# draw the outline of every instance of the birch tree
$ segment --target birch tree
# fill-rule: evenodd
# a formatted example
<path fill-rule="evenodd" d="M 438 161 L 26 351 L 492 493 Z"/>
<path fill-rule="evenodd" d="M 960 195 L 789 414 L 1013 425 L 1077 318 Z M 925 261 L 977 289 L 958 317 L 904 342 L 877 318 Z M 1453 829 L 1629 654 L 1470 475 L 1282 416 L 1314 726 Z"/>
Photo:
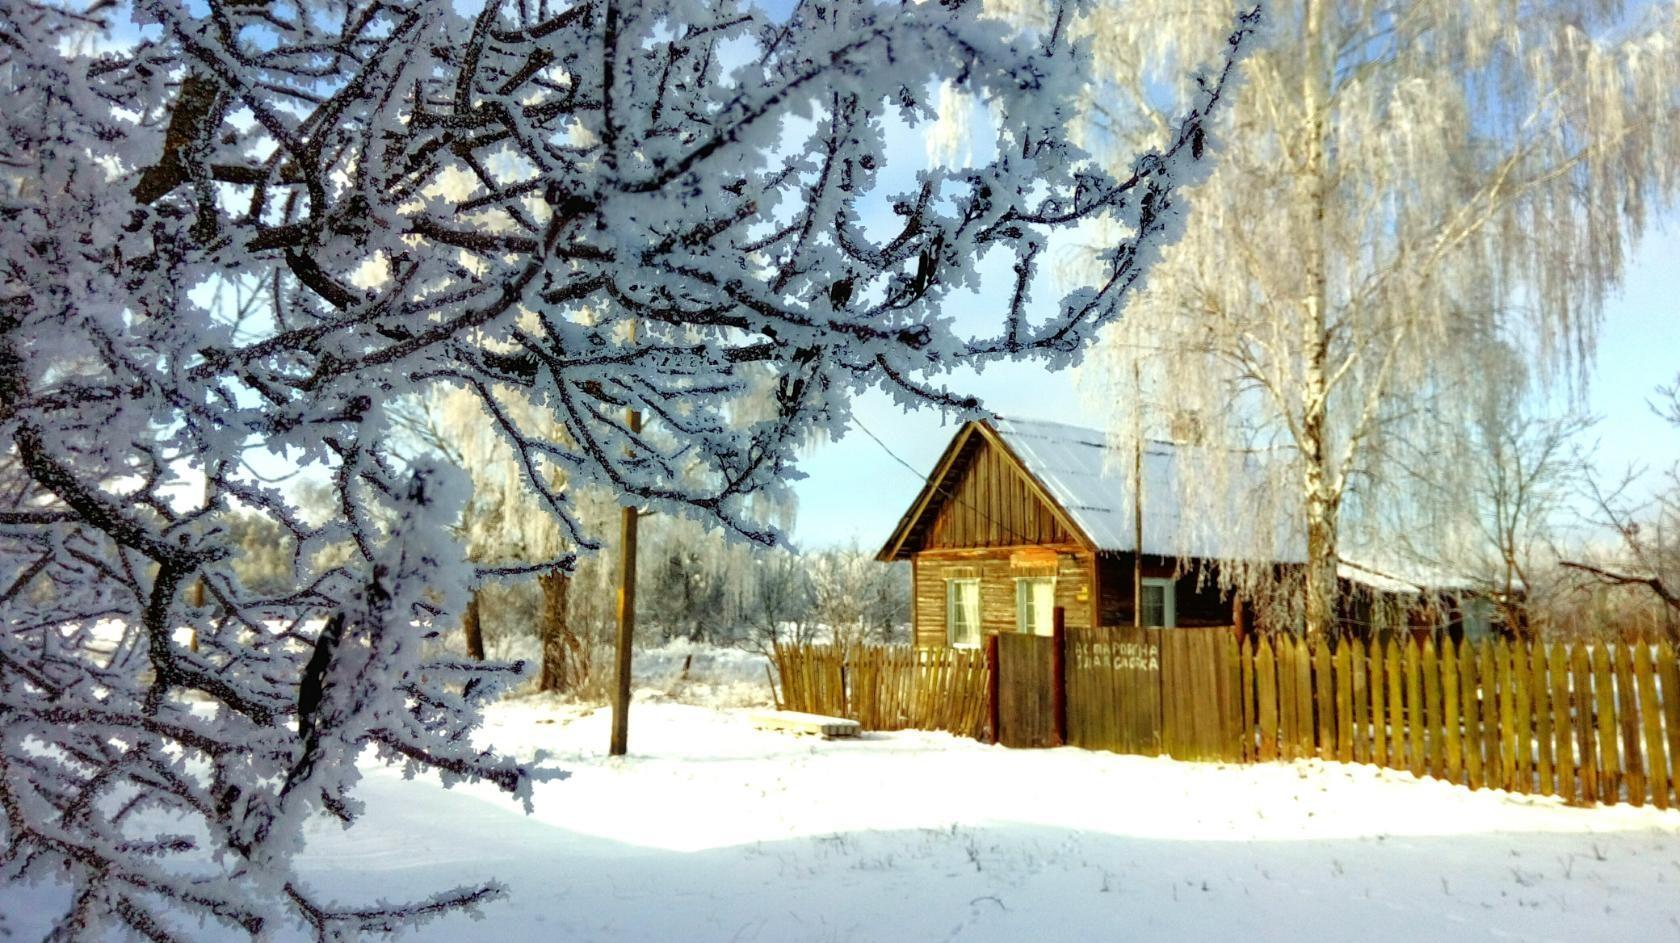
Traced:
<path fill-rule="evenodd" d="M 498 433 L 477 396 L 460 389 L 442 388 L 393 412 L 420 451 L 446 457 L 467 471 L 473 489 L 459 528 L 469 560 L 494 566 L 502 580 L 535 579 L 540 597 L 534 629 L 542 652 L 536 679 L 538 691 L 565 691 L 588 673 L 590 652 L 569 621 L 573 570 L 579 565 L 576 542 L 568 539 L 560 522 L 543 510 L 539 498 L 527 483 L 529 472 Z M 597 536 L 605 532 L 618 511 L 610 492 L 573 487 L 551 467 L 545 481 L 552 493 L 568 495 L 582 531 Z M 563 439 L 564 431 L 530 401 L 506 390 L 501 398 L 505 415 L 522 429 L 540 430 L 545 438 Z M 482 596 L 475 587 L 464 622 L 470 656 L 484 658 Z"/>
<path fill-rule="evenodd" d="M 1630 246 L 1680 185 L 1680 48 L 1674 3 L 1475 0 L 1293 0 L 1268 6 L 1271 29 L 1218 133 L 1245 144 L 1197 193 L 1205 205 L 1106 339 L 1102 389 L 1122 407 L 1112 426 L 1121 437 L 1135 424 L 1125 412 L 1133 362 L 1140 362 L 1157 398 L 1197 417 L 1209 443 L 1272 457 L 1262 506 L 1279 499 L 1293 525 L 1282 530 L 1252 511 L 1209 516 L 1239 559 L 1286 559 L 1305 543 L 1304 620 L 1308 633 L 1326 633 L 1334 625 L 1337 561 L 1347 541 L 1364 539 L 1360 502 L 1390 486 L 1384 443 L 1426 434 L 1420 414 L 1461 408 L 1455 393 L 1484 382 L 1480 355 L 1493 344 L 1512 344 L 1546 372 L 1586 362 L 1606 294 L 1617 285 Z M 1184 90 L 1160 64 L 1199 58 L 1204 31 L 1223 14 L 1221 5 L 1148 0 L 1116 6 L 1090 21 L 1098 65 L 1130 94 L 1086 101 L 1085 141 L 1134 145 L 1133 127 L 1169 128 L 1159 103 Z M 1220 449 L 1209 449 L 1209 465 L 1186 479 L 1219 509 L 1219 495 L 1238 481 Z M 1271 568 L 1223 567 L 1227 583 L 1269 580 Z"/>
<path fill-rule="evenodd" d="M 387 405 L 444 386 L 475 395 L 542 508 L 582 552 L 595 546 L 566 487 L 600 485 L 621 501 L 704 518 L 751 541 L 777 538 L 751 514 L 751 495 L 790 474 L 796 442 L 812 429 L 842 430 L 851 394 L 869 387 L 967 412 L 976 402 L 943 384 L 957 366 L 1016 358 L 1064 366 L 1116 312 L 1181 224 L 1180 190 L 1212 163 L 1203 128 L 1250 36 L 1250 19 L 1218 26 L 1230 45 L 1174 131 L 1118 174 L 1092 164 L 1073 139 L 1073 104 L 1092 77 L 1090 54 L 1065 28 L 1080 4 L 1053 2 L 1048 26 L 1024 29 L 982 16 L 978 4 L 810 0 L 777 15 L 731 0 L 446 3 L 420 0 L 112 4 L 13 0 L 0 18 L 0 453 L 21 476 L 0 514 L 0 880 L 62 884 L 64 939 L 120 933 L 163 942 L 221 935 L 362 939 L 497 897 L 489 878 L 406 903 L 354 899 L 355 888 L 317 887 L 292 864 L 312 815 L 355 823 L 363 755 L 452 782 L 483 780 L 529 802 L 538 771 L 474 744 L 479 704 L 523 669 L 453 658 L 422 642 L 456 626 L 472 585 L 512 571 L 468 560 L 455 533 L 470 487 L 458 464 L 395 454 Z M 982 256 L 1012 258 L 1027 285 L 1052 239 L 1103 219 L 1120 228 L 1101 276 L 1026 315 L 1022 292 L 998 294 L 984 330 L 958 329 L 940 308 L 951 292 L 977 284 Z M 942 80 L 997 104 L 996 156 L 973 167 L 931 169 L 902 191 L 881 186 L 887 123 L 927 120 Z M 241 508 L 276 520 L 296 542 L 285 591 L 260 593 L 240 583 L 221 522 Z M 305 518 L 264 466 L 313 468 L 334 497 L 324 521 Z M 776 409 L 766 421 L 735 425 L 727 405 L 749 387 L 748 363 L 772 375 Z M 565 436 L 519 423 L 511 397 L 539 406 Z M 215 302 L 224 286 L 247 294 L 249 309 Z M 628 408 L 648 417 L 645 435 L 622 419 Z M 571 551 L 516 567 L 566 565 Z M 182 590 L 202 581 L 206 606 Z"/>

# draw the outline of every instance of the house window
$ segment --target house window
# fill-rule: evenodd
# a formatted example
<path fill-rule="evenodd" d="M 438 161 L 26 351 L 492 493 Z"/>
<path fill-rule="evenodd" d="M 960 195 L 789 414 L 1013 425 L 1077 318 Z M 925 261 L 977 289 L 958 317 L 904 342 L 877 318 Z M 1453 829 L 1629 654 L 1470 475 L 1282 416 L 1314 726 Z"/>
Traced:
<path fill-rule="evenodd" d="M 980 606 L 979 595 L 980 581 L 976 579 L 951 579 L 947 582 L 947 625 L 948 643 L 954 647 L 977 647 L 980 643 Z"/>
<path fill-rule="evenodd" d="M 1055 577 L 1023 577 L 1016 580 L 1017 630 L 1023 633 L 1047 636 L 1052 635 L 1053 625 L 1054 595 Z"/>
<path fill-rule="evenodd" d="M 1142 625 L 1149 627 L 1176 627 L 1176 596 L 1174 580 L 1165 578 L 1145 578 L 1142 582 Z"/>
<path fill-rule="evenodd" d="M 1485 597 L 1472 597 L 1462 601 L 1460 606 L 1463 637 L 1467 640 L 1483 640 L 1492 636 L 1493 602 Z"/>

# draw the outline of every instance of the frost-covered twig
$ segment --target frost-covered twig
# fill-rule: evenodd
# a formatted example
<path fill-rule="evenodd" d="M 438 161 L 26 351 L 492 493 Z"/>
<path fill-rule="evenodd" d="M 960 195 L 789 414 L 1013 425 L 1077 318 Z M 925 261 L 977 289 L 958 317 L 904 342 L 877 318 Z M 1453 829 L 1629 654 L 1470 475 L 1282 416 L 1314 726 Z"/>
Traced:
<path fill-rule="evenodd" d="M 983 16 L 979 2 L 806 1 L 780 18 L 732 0 L 493 1 L 469 16 L 434 0 L 319 0 L 209 4 L 136 0 L 137 35 L 107 6 L 18 1 L 0 19 L 0 555 L 0 809 L 4 814 L 0 882 L 45 876 L 71 884 L 67 932 L 110 921 L 145 939 L 187 938 L 201 916 L 256 936 L 287 922 L 329 937 L 381 932 L 491 898 L 488 884 L 410 904 L 330 905 L 291 866 L 309 815 L 356 820 L 357 760 L 369 746 L 384 760 L 453 780 L 484 780 L 529 801 L 533 772 L 475 747 L 476 706 L 523 670 L 438 657 L 424 643 L 453 628 L 475 581 L 571 565 L 571 550 L 528 564 L 475 568 L 464 562 L 454 532 L 464 497 L 458 469 L 401 459 L 396 402 L 446 387 L 472 391 L 517 460 L 516 473 L 586 551 L 572 489 L 605 484 L 625 501 L 699 516 L 761 543 L 779 536 L 751 516 L 750 497 L 787 477 L 801 441 L 846 425 L 851 395 L 872 386 L 964 411 L 979 407 L 941 379 L 955 365 L 1026 355 L 1066 364 L 1137 285 L 1176 220 L 1176 191 L 1205 165 L 1201 127 L 1231 71 L 1216 72 L 1164 151 L 1138 159 L 1129 178 L 1111 178 L 1073 144 L 1071 101 L 1092 81 L 1089 52 L 1063 28 L 1082 4 L 1056 1 L 1050 27 L 1025 31 Z M 947 79 L 997 106 L 997 157 L 983 165 L 925 170 L 903 196 L 881 185 L 890 123 L 930 118 L 929 95 Z M 1024 303 L 1050 241 L 1102 220 L 1127 231 L 1102 282 L 1071 294 L 1034 325 Z M 294 545 L 283 589 L 255 593 L 234 572 L 228 526 L 239 513 L 268 517 Z M 943 311 L 953 293 L 974 287 L 987 254 L 1015 255 L 1022 282 L 979 341 Z M 308 482 L 329 499 L 304 507 L 288 479 Z M 1253 15 L 1236 23 L 1229 61 L 1248 45 Z M 627 409 L 650 417 L 640 434 L 623 419 Z"/>

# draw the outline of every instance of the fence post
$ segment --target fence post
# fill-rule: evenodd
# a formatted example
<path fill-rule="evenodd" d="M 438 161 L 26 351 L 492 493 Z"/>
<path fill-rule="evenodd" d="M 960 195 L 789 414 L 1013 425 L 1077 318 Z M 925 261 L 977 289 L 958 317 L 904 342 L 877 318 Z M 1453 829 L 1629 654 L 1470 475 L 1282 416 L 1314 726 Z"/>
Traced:
<path fill-rule="evenodd" d="M 1054 745 L 1061 746 L 1068 744 L 1068 733 L 1066 671 L 1066 658 L 1065 611 L 1063 607 L 1053 607 L 1052 636 L 1052 680 L 1051 703 Z"/>
<path fill-rule="evenodd" d="M 999 697 L 1000 679 L 1000 640 L 996 632 L 986 635 L 985 654 L 987 669 L 987 715 L 991 741 L 994 745 L 1000 741 L 1000 701 Z"/>

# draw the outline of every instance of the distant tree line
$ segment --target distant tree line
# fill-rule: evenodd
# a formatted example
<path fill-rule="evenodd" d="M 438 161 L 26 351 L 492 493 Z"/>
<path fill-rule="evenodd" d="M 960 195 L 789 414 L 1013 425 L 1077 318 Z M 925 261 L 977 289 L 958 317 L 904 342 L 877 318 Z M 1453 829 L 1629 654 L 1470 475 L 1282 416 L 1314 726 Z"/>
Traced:
<path fill-rule="evenodd" d="M 706 530 L 690 520 L 651 515 L 644 521 L 638 578 L 638 639 L 653 645 L 679 640 L 768 650 L 773 637 L 792 642 L 836 638 L 847 641 L 898 642 L 908 639 L 910 580 L 906 565 L 876 562 L 872 554 L 855 546 L 800 552 L 749 545 Z M 480 630 L 491 654 L 528 650 L 540 636 L 545 598 L 537 576 L 529 579 L 488 584 L 479 591 Z M 565 615 L 570 632 L 589 647 L 605 645 L 611 640 L 615 615 L 617 555 L 610 547 L 580 560 L 570 579 Z M 283 589 L 291 569 L 295 543 L 284 530 L 261 514 L 236 514 L 228 524 L 229 542 L 238 549 L 233 565 L 245 585 L 258 592 Z"/>
<path fill-rule="evenodd" d="M 701 529 L 691 521 L 651 516 L 644 520 L 639 558 L 637 638 L 641 644 L 656 645 L 681 640 L 767 651 L 773 639 L 807 641 L 832 638 L 851 641 L 898 642 L 908 638 L 910 580 L 905 565 L 882 563 L 855 547 L 800 552 L 747 545 Z M 592 649 L 611 643 L 616 607 L 617 554 L 611 547 L 581 560 L 573 574 L 566 619 L 570 631 Z M 541 634 L 543 597 L 534 579 L 488 586 L 481 591 L 481 629 L 490 652 L 517 651 Z"/>

